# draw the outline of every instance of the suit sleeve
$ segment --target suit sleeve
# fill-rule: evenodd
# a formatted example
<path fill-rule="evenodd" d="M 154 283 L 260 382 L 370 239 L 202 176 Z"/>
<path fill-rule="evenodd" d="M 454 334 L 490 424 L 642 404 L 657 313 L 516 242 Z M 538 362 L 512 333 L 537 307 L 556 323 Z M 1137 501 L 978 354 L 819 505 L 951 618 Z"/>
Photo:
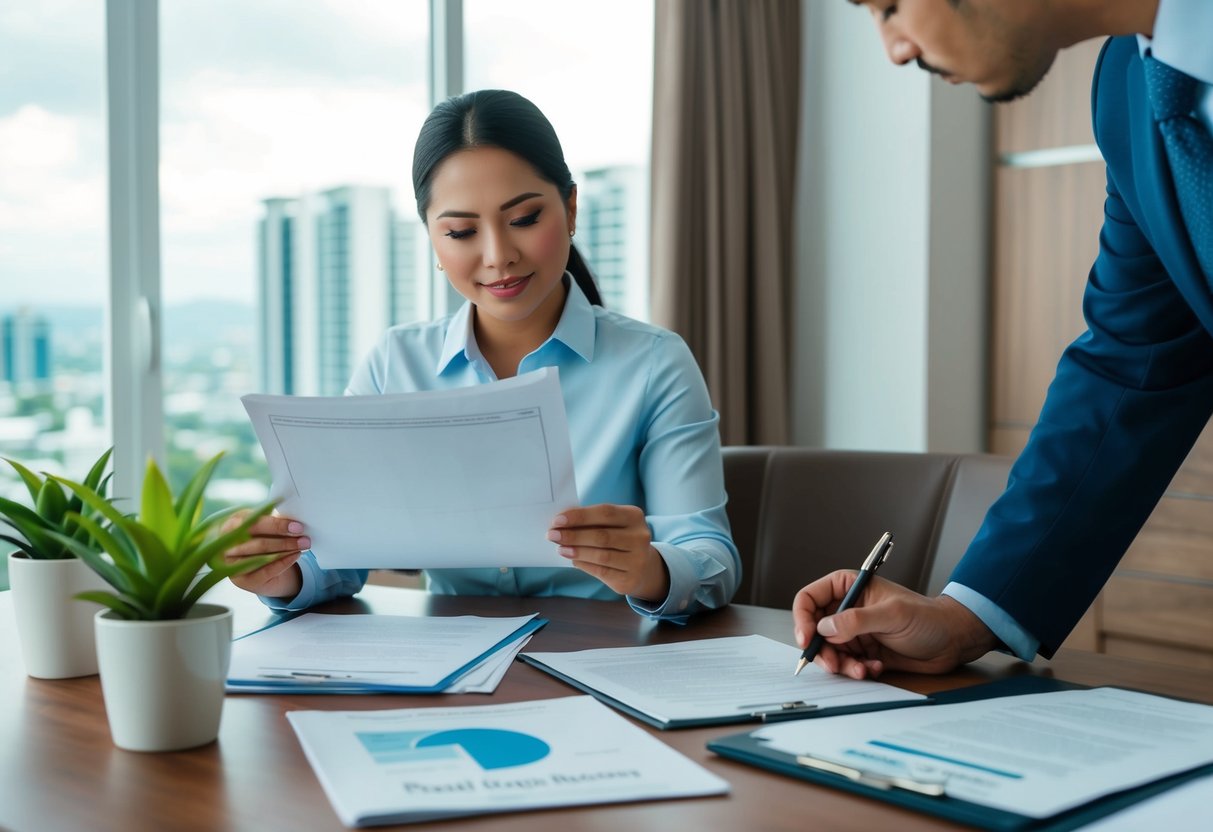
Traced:
<path fill-rule="evenodd" d="M 992 601 L 1040 641 L 1039 654 L 1050 658 L 1093 601 L 1153 509 L 1213 412 L 1213 342 L 1174 283 L 1116 187 L 1117 174 L 1133 175 L 1110 167 L 1099 255 L 1089 275 L 1082 306 L 1088 330 L 1064 351 L 1037 423 L 1022 454 L 1012 468 L 1007 490 L 992 508 L 951 579 Z"/>

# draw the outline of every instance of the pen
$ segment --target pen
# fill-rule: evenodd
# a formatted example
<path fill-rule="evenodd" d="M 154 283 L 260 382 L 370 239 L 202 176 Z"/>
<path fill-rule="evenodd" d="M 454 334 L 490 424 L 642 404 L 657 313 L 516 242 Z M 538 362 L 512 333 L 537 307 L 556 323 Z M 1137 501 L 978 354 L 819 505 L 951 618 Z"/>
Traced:
<path fill-rule="evenodd" d="M 856 579 L 842 600 L 835 613 L 843 612 L 851 607 L 860 596 L 868 581 L 884 562 L 893 546 L 893 534 L 885 531 L 863 563 Z M 814 659 L 824 643 L 824 637 L 818 633 L 814 633 L 813 637 L 803 652 L 793 675 L 798 675 L 805 666 Z"/>

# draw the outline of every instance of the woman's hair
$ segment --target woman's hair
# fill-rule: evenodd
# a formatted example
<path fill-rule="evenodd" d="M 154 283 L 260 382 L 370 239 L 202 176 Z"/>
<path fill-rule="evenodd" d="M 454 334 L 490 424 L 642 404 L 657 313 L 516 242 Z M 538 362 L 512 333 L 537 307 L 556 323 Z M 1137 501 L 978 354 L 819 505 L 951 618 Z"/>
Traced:
<path fill-rule="evenodd" d="M 567 204 L 575 186 L 558 138 L 549 121 L 534 104 L 517 93 L 501 90 L 481 90 L 450 98 L 437 105 L 424 122 L 415 145 L 412 174 L 419 214 L 424 224 L 431 197 L 432 178 L 437 168 L 449 155 L 464 149 L 486 146 L 504 149 L 527 161 L 542 178 L 554 185 Z M 600 306 L 604 305 L 589 268 L 574 245 L 570 244 L 567 268 L 591 303 Z"/>

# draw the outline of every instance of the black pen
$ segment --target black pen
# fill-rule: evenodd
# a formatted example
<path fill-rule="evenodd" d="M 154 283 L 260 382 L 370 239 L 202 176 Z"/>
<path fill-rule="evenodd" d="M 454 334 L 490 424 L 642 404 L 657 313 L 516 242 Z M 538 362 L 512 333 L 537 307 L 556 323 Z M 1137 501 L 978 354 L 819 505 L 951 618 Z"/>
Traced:
<path fill-rule="evenodd" d="M 885 531 L 863 563 L 856 579 L 844 597 L 834 614 L 847 610 L 856 602 L 871 577 L 879 568 L 887 557 L 893 546 L 893 534 Z M 813 660 L 823 645 L 825 640 L 821 634 L 815 632 L 812 639 L 802 653 L 793 675 L 798 675 L 805 666 Z"/>

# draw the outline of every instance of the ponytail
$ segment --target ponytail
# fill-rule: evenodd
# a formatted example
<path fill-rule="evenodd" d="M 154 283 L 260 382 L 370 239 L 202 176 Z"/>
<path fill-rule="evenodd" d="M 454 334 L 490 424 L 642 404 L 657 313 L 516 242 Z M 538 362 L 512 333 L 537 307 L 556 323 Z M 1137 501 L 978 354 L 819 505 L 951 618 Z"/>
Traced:
<path fill-rule="evenodd" d="M 605 307 L 602 298 L 588 265 L 580 254 L 576 246 L 570 243 L 569 255 L 566 270 L 572 275 L 580 289 L 593 306 Z"/>

